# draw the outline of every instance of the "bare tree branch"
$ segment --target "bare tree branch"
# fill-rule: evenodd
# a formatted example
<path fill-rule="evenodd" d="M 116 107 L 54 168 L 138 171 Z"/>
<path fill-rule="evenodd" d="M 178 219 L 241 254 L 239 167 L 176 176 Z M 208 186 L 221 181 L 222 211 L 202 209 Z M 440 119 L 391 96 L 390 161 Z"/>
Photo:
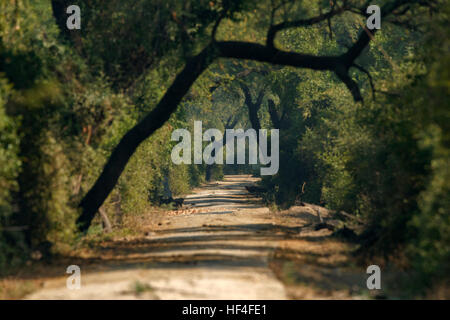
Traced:
<path fill-rule="evenodd" d="M 367 70 L 361 66 L 356 64 L 351 65 L 353 66 L 367 75 L 369 80 L 369 83 L 371 87 L 373 100 L 375 101 L 376 100 L 375 93 L 376 92 L 372 76 L 371 75 L 368 70 Z"/>
<path fill-rule="evenodd" d="M 329 12 L 311 18 L 292 21 L 286 21 L 273 25 L 271 25 L 268 31 L 266 41 L 266 45 L 270 48 L 274 48 L 274 41 L 276 36 L 278 32 L 285 29 L 299 27 L 310 26 L 332 18 L 334 16 L 342 13 L 350 8 L 345 4 L 344 6 L 335 8 L 334 5 Z"/>

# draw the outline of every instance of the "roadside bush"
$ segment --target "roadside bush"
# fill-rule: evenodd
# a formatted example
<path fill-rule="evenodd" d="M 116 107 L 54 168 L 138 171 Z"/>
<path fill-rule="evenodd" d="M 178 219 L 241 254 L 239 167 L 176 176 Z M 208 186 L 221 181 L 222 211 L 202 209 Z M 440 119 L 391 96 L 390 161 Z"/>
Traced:
<path fill-rule="evenodd" d="M 6 115 L 5 107 L 7 99 L 11 92 L 11 86 L 1 73 L 0 75 L 0 174 L 0 270 L 4 270 L 10 264 L 14 265 L 18 262 L 16 257 L 21 256 L 21 248 L 14 246 L 14 242 L 24 245 L 24 240 L 21 236 L 21 233 L 10 229 L 11 225 L 11 217 L 15 209 L 12 197 L 12 193 L 17 191 L 18 185 L 16 180 L 20 169 L 21 164 L 18 155 L 19 138 L 17 132 L 18 123 L 15 119 Z"/>

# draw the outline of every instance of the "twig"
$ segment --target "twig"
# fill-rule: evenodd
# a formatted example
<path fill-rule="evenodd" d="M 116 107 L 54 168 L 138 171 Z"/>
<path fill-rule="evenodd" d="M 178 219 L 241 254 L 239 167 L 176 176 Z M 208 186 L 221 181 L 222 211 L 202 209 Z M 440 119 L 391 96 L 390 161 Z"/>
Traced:
<path fill-rule="evenodd" d="M 369 82 L 371 87 L 373 100 L 376 101 L 375 92 L 376 92 L 372 77 L 368 70 L 367 70 L 361 66 L 355 63 L 351 66 L 353 66 L 364 73 L 368 76 Z"/>

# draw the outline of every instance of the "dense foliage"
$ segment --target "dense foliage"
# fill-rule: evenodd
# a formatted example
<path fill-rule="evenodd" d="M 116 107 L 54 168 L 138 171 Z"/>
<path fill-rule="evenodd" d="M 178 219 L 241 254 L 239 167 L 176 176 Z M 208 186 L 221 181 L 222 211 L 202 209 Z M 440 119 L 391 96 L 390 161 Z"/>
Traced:
<path fill-rule="evenodd" d="M 450 261 L 450 171 L 450 118 L 449 99 L 450 41 L 448 33 L 450 6 L 444 1 L 431 1 L 427 8 L 410 8 L 385 24 L 350 71 L 361 90 L 365 102 L 357 102 L 335 73 L 277 66 L 244 60 L 219 59 L 201 75 L 170 119 L 137 149 L 103 207 L 118 229 L 124 215 L 143 213 L 164 194 L 164 181 L 168 181 L 173 195 L 182 194 L 206 179 L 220 179 L 224 173 L 258 172 L 254 166 L 172 165 L 170 135 L 174 128 L 192 128 L 194 120 L 202 120 L 205 128 L 255 128 L 249 107 L 254 106 L 261 128 L 280 128 L 280 169 L 277 175 L 263 178 L 262 184 L 267 190 L 264 197 L 272 207 L 286 208 L 301 200 L 348 212 L 361 218 L 366 223 L 360 238 L 359 253 L 365 257 L 380 256 L 388 260 L 394 255 L 407 267 L 417 271 L 427 285 L 438 276 L 448 276 Z M 81 31 L 65 29 L 65 15 L 57 12 L 67 4 L 66 0 L 52 1 L 4 0 L 0 5 L 0 269 L 21 263 L 34 249 L 49 255 L 69 249 L 77 237 L 75 225 L 80 201 L 98 177 L 107 159 L 124 134 L 154 108 L 187 60 L 209 42 L 214 23 L 220 19 L 216 37 L 225 40 L 239 40 L 264 43 L 274 1 L 136 1 L 132 7 L 125 1 L 114 0 L 100 3 L 93 0 L 73 1 L 83 9 L 83 26 Z M 363 19 L 357 12 L 345 12 L 335 18 L 305 27 L 282 30 L 276 40 L 276 45 L 286 50 L 322 56 L 341 54 L 356 41 Z M 298 1 L 292 4 L 280 2 L 281 13 L 272 17 L 279 20 L 308 17 L 330 9 L 330 1 Z"/>
<path fill-rule="evenodd" d="M 0 149 L 1 168 L 0 177 L 0 269 L 15 266 L 36 250 L 48 255 L 70 249 L 76 239 L 75 224 L 78 203 L 101 169 L 107 156 L 120 138 L 162 94 L 171 76 L 172 64 L 180 60 L 170 55 L 160 62 L 160 68 L 152 68 L 148 75 L 133 85 L 132 92 L 126 92 L 115 85 L 123 82 L 123 72 L 115 73 L 110 70 L 120 68 L 119 57 L 102 56 L 113 52 L 104 47 L 108 44 L 100 46 L 96 39 L 103 30 L 84 39 L 85 50 L 92 50 L 82 54 L 59 33 L 50 5 L 47 1 L 7 1 L 1 3 L 0 34 L 0 123 L 1 130 Z M 137 151 L 104 207 L 112 222 L 119 228 L 122 215 L 142 213 L 164 193 L 163 180 L 167 177 L 174 195 L 186 193 L 190 187 L 203 181 L 205 170 L 193 171 L 184 166 L 174 166 L 170 160 L 171 145 L 167 143 L 174 125 L 182 127 L 187 119 L 181 112 Z M 83 54 L 88 54 L 92 61 L 83 58 Z"/>

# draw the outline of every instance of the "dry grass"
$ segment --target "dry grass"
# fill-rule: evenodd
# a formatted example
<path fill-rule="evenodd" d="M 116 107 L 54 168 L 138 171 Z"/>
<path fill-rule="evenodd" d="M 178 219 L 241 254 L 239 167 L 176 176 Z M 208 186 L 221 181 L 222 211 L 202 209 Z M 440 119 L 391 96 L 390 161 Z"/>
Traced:
<path fill-rule="evenodd" d="M 20 299 L 32 292 L 36 290 L 40 287 L 40 281 L 34 280 L 26 280 L 10 277 L 0 280 L 0 300 L 11 300 Z"/>

